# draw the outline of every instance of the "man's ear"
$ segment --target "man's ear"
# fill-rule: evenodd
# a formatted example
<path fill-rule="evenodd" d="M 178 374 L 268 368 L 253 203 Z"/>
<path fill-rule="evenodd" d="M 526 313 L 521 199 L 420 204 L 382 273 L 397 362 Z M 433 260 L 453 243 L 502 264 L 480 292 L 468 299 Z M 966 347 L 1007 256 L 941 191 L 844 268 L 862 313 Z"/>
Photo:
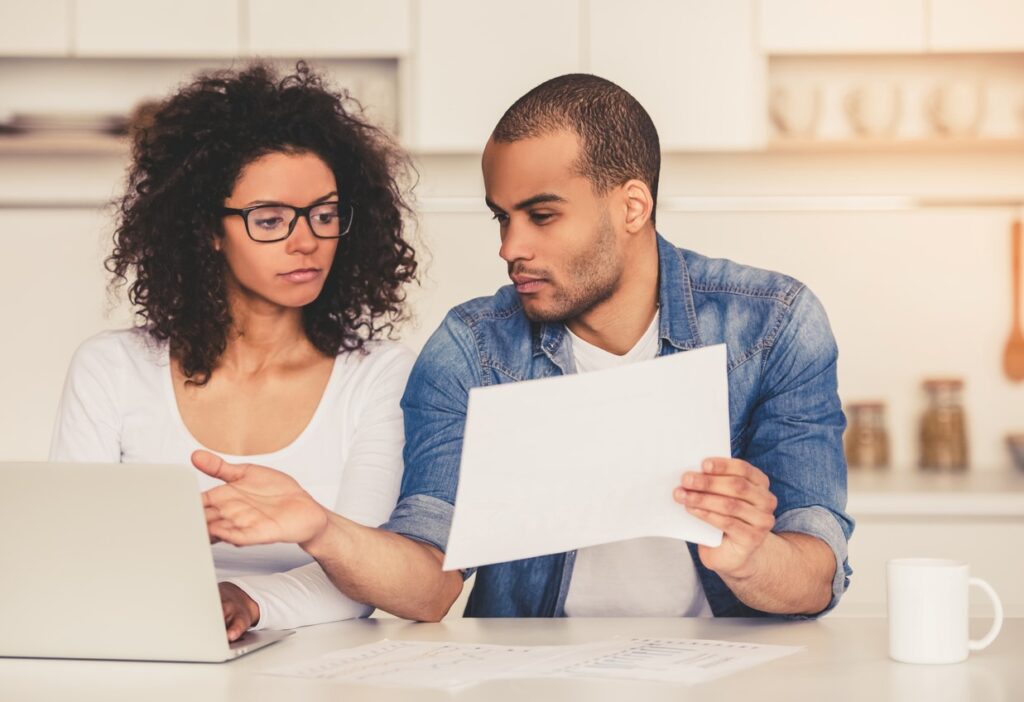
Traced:
<path fill-rule="evenodd" d="M 639 180 L 635 179 L 626 182 L 621 188 L 625 198 L 626 211 L 625 226 L 628 233 L 636 233 L 644 229 L 651 220 L 654 209 L 654 200 L 650 190 L 646 184 Z"/>

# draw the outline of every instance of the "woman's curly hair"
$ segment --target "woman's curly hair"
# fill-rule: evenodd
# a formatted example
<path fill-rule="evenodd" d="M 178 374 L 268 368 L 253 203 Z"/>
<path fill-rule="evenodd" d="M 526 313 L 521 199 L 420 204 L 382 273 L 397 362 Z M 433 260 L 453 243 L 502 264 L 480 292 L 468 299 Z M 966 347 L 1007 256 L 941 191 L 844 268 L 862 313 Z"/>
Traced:
<path fill-rule="evenodd" d="M 408 158 L 384 132 L 364 119 L 361 106 L 345 92 L 334 92 L 302 61 L 292 74 L 280 78 L 267 64 L 257 63 L 242 69 L 204 73 L 157 106 L 145 124 L 135 131 L 126 194 L 119 200 L 113 252 L 106 261 L 112 289 L 128 283 L 128 295 L 144 330 L 159 341 L 167 341 L 186 378 L 199 385 L 206 384 L 225 348 L 232 322 L 225 280 L 226 262 L 212 243 L 223 234 L 221 209 L 245 165 L 271 152 L 314 153 L 332 169 L 342 201 L 353 205 L 354 217 L 350 232 L 340 239 L 335 259 L 318 298 L 301 310 L 305 333 L 316 348 L 331 357 L 343 350 L 361 349 L 366 341 L 392 332 L 396 323 L 405 319 L 403 285 L 416 277 L 415 252 L 403 236 L 412 212 L 399 183 L 413 171 Z"/>

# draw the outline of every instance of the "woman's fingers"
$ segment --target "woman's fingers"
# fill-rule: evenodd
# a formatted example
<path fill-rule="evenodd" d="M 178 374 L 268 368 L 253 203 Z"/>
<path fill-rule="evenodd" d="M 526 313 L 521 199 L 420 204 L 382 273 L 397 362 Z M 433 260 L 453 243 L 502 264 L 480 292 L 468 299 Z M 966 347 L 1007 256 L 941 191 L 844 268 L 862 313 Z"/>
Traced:
<path fill-rule="evenodd" d="M 252 616 L 249 610 L 239 598 L 241 592 L 235 585 L 228 583 L 219 583 L 219 588 L 226 631 L 229 641 L 234 641 L 241 637 L 252 625 Z"/>
<path fill-rule="evenodd" d="M 227 634 L 229 641 L 233 642 L 240 638 L 248 629 L 249 627 L 248 623 L 241 620 L 241 616 L 236 616 L 226 627 Z"/>

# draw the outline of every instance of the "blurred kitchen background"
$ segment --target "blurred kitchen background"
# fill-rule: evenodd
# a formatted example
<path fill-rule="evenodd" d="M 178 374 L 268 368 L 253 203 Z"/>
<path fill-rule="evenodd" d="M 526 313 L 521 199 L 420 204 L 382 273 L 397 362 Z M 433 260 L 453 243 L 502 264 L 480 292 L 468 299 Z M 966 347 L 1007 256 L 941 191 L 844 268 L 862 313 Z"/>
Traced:
<path fill-rule="evenodd" d="M 838 612 L 878 615 L 884 591 L 883 559 L 906 554 L 965 558 L 1000 590 L 1010 614 L 1024 615 L 1024 471 L 1013 468 L 1012 436 L 1024 433 L 1023 337 L 1013 330 L 1011 231 L 1024 206 L 1024 0 L 518 0 L 514 3 L 471 0 L 5 0 L 0 3 L 0 252 L 4 273 L 0 298 L 0 459 L 45 459 L 54 414 L 68 360 L 79 342 L 99 330 L 129 323 L 125 302 L 107 299 L 103 266 L 112 231 L 110 201 L 119 193 L 128 156 L 125 129 L 138 105 L 165 95 L 199 69 L 240 64 L 252 57 L 271 58 L 288 67 L 301 57 L 325 70 L 411 151 L 419 171 L 417 239 L 425 267 L 422 285 L 408 291 L 416 318 L 401 335 L 417 351 L 450 306 L 506 284 L 496 227 L 484 205 L 478 156 L 503 109 L 536 83 L 565 72 L 593 72 L 618 82 L 646 106 L 659 130 L 664 151 L 658 212 L 660 232 L 681 246 L 798 276 L 818 294 L 829 313 L 840 348 L 840 391 L 852 423 L 846 439 L 851 465 L 850 511 L 860 522 L 851 547 L 855 586 Z"/>

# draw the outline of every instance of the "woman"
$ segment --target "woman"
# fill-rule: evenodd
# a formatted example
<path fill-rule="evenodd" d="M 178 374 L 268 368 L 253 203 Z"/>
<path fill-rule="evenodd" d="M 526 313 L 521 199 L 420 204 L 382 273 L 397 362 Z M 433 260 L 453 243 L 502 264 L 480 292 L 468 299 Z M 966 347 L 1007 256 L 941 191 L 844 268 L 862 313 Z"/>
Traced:
<path fill-rule="evenodd" d="M 139 321 L 135 328 L 99 334 L 79 347 L 69 369 L 51 447 L 51 460 L 86 462 L 187 463 L 195 449 L 273 466 L 291 476 L 320 504 L 359 523 L 375 526 L 386 520 L 397 498 L 402 469 L 402 420 L 399 402 L 414 357 L 404 346 L 382 339 L 403 316 L 403 285 L 415 276 L 414 252 L 404 237 L 403 217 L 410 213 L 398 183 L 409 163 L 380 130 L 366 123 L 356 102 L 325 87 L 321 78 L 300 62 L 295 73 L 280 79 L 265 65 L 201 76 L 162 103 L 134 138 L 128 190 L 121 202 L 113 252 L 107 262 L 113 285 L 126 284 Z M 341 596 L 315 561 L 293 543 L 239 549 L 219 544 L 213 546 L 229 639 L 235 640 L 249 628 L 286 628 L 369 614 L 370 608 Z M 201 490 L 220 483 L 201 475 Z"/>

